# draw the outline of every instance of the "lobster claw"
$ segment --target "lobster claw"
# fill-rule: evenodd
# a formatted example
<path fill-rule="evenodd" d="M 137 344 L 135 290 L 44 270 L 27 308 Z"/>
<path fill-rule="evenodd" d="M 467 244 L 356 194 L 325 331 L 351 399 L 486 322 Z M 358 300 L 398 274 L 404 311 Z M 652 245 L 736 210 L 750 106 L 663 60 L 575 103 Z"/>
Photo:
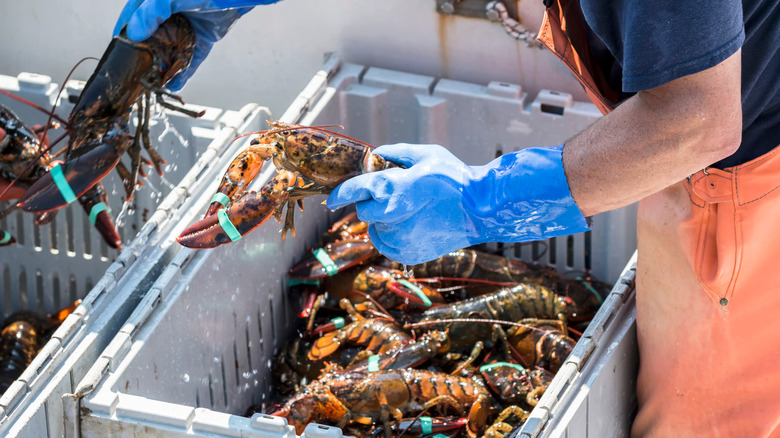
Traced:
<path fill-rule="evenodd" d="M 113 248 L 120 250 L 122 246 L 121 238 L 118 233 L 109 209 L 107 195 L 104 187 L 102 183 L 98 182 L 83 195 L 78 199 L 84 210 L 88 215 L 89 219 L 108 245 Z"/>
<path fill-rule="evenodd" d="M 379 255 L 377 250 L 367 237 L 357 237 L 334 242 L 314 251 L 306 258 L 288 271 L 289 276 L 293 278 L 303 278 L 307 279 L 322 278 L 329 276 L 368 261 Z"/>
<path fill-rule="evenodd" d="M 26 192 L 18 206 L 28 212 L 43 212 L 61 208 L 75 200 L 108 174 L 117 164 L 131 142 L 125 118 L 118 118 L 113 124 L 110 130 L 103 136 L 101 141 L 94 140 L 74 150 L 75 158 L 70 158 L 63 166 L 56 166 L 32 185 Z"/>
<path fill-rule="evenodd" d="M 280 220 L 282 207 L 286 204 L 289 197 L 288 188 L 293 187 L 297 179 L 293 173 L 288 171 L 279 171 L 275 177 L 270 180 L 261 188 L 260 192 L 244 192 L 237 199 L 226 204 L 225 208 L 218 210 L 217 214 L 205 217 L 188 228 L 177 238 L 178 242 L 184 246 L 192 248 L 213 248 L 239 239 L 261 225 L 269 218 L 273 216 Z"/>

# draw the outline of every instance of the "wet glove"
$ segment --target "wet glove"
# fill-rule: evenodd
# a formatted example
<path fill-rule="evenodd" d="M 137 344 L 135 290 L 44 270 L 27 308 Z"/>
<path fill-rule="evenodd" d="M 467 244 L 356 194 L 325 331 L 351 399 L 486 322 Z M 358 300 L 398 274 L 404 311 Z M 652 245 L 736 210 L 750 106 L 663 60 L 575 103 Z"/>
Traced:
<path fill-rule="evenodd" d="M 118 35 L 124 26 L 127 25 L 127 38 L 136 41 L 141 41 L 150 37 L 161 23 L 175 13 L 181 12 L 187 17 L 194 29 L 196 37 L 196 46 L 193 58 L 188 68 L 178 74 L 166 86 L 172 91 L 178 91 L 182 88 L 206 57 L 214 44 L 222 38 L 237 19 L 251 10 L 253 6 L 275 3 L 280 0 L 129 0 L 122 11 L 114 30 L 114 36 Z"/>
<path fill-rule="evenodd" d="M 379 251 L 394 261 L 412 265 L 432 260 L 450 252 L 484 242 L 514 242 L 531 241 L 589 230 L 586 220 L 572 198 L 562 165 L 562 146 L 550 148 L 531 148 L 504 155 L 483 166 L 468 166 L 442 146 L 398 144 L 379 147 L 374 152 L 391 161 L 406 166 L 357 176 L 343 183 L 333 190 L 327 201 L 328 207 L 333 210 L 355 202 L 359 218 L 369 223 L 369 236 Z"/>

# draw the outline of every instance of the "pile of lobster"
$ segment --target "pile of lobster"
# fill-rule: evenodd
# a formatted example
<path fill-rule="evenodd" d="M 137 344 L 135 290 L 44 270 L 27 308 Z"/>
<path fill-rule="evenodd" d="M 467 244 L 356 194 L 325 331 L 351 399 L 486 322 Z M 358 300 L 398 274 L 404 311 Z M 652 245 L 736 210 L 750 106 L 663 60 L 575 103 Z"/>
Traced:
<path fill-rule="evenodd" d="M 161 176 L 165 160 L 153 149 L 149 135 L 149 122 L 153 93 L 157 98 L 158 105 L 199 118 L 203 113 L 191 111 L 165 101 L 162 96 L 171 96 L 162 89 L 175 75 L 189 65 L 195 46 L 194 32 L 188 20 L 180 14 L 174 14 L 148 39 L 142 42 L 131 41 L 121 34 L 112 40 L 78 98 L 67 121 L 51 114 L 46 126 L 29 128 L 9 109 L 0 105 L 0 201 L 20 201 L 0 211 L 0 220 L 16 208 L 35 213 L 37 225 L 50 222 L 57 210 L 78 199 L 93 223 L 109 246 L 120 249 L 121 242 L 108 207 L 105 190 L 100 182 L 112 169 L 116 169 L 124 185 L 126 203 L 132 199 L 136 186 L 141 184 L 139 176 L 146 176 L 141 163 L 153 166 Z M 54 154 L 49 151 L 61 138 L 49 144 L 46 132 L 57 124 L 51 124 L 52 117 L 64 125 L 68 138 L 68 146 Z M 15 240 L 8 231 L 0 230 L 0 246 L 13 244 Z M 137 130 L 132 136 L 129 128 L 134 107 L 137 115 Z M 48 111 L 15 95 L 0 90 L 3 94 L 44 111 Z M 127 151 L 130 157 L 130 168 L 124 165 L 120 160 Z M 54 160 L 58 154 L 65 154 L 61 163 Z M 141 157 L 142 144 L 149 158 Z"/>
<path fill-rule="evenodd" d="M 348 436 L 422 436 L 429 435 L 502 437 L 521 425 L 569 354 L 581 332 L 595 314 L 610 286 L 588 278 L 563 278 L 552 269 L 470 249 L 454 252 L 429 263 L 410 267 L 414 276 L 404 276 L 405 268 L 378 255 L 365 234 L 365 225 L 352 214 L 330 228 L 319 248 L 289 271 L 291 280 L 288 293 L 301 304 L 299 335 L 276 357 L 273 369 L 275 401 L 253 410 L 287 418 L 300 435 L 309 422 L 340 426 Z"/>
<path fill-rule="evenodd" d="M 35 357 L 40 349 L 66 317 L 76 309 L 82 300 L 78 300 L 70 306 L 54 314 L 44 315 L 30 311 L 19 311 L 7 317 L 0 327 L 0 397 L 22 373 Z"/>

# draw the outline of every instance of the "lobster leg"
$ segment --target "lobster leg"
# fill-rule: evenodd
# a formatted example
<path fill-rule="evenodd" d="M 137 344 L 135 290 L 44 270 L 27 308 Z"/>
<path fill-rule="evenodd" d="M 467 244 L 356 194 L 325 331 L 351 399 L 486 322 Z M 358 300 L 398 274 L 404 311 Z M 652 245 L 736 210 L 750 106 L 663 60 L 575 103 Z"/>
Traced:
<path fill-rule="evenodd" d="M 144 95 L 144 118 L 145 122 L 141 129 L 142 142 L 146 151 L 150 158 L 159 176 L 163 176 L 163 170 L 162 166 L 168 163 L 156 152 L 152 145 L 149 133 L 150 109 L 151 105 L 150 98 L 150 93 L 147 91 Z"/>

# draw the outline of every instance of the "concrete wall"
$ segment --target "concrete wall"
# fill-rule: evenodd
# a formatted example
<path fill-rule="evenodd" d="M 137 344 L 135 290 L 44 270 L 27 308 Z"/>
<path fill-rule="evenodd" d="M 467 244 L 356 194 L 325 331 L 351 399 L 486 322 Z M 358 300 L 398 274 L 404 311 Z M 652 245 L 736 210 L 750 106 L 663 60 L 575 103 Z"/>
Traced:
<path fill-rule="evenodd" d="M 547 88 L 573 93 L 576 99 L 587 99 L 567 69 L 545 50 L 530 48 L 508 36 L 499 24 L 477 19 L 441 15 L 435 11 L 435 0 L 287 0 L 275 5 L 258 7 L 238 22 L 227 36 L 218 44 L 182 93 L 188 102 L 237 110 L 246 102 L 256 102 L 269 107 L 278 117 L 321 65 L 324 52 L 339 51 L 345 61 L 485 84 L 492 80 L 520 84 L 533 98 L 540 89 Z M 0 74 L 15 75 L 23 71 L 47 74 L 61 84 L 69 70 L 81 58 L 91 56 L 99 58 L 107 45 L 117 17 L 125 0 L 3 0 L 0 6 Z M 537 29 L 543 13 L 542 0 L 525 0 L 517 6 L 522 20 L 529 28 Z M 92 61 L 84 64 L 73 74 L 76 79 L 87 79 L 96 64 Z"/>

